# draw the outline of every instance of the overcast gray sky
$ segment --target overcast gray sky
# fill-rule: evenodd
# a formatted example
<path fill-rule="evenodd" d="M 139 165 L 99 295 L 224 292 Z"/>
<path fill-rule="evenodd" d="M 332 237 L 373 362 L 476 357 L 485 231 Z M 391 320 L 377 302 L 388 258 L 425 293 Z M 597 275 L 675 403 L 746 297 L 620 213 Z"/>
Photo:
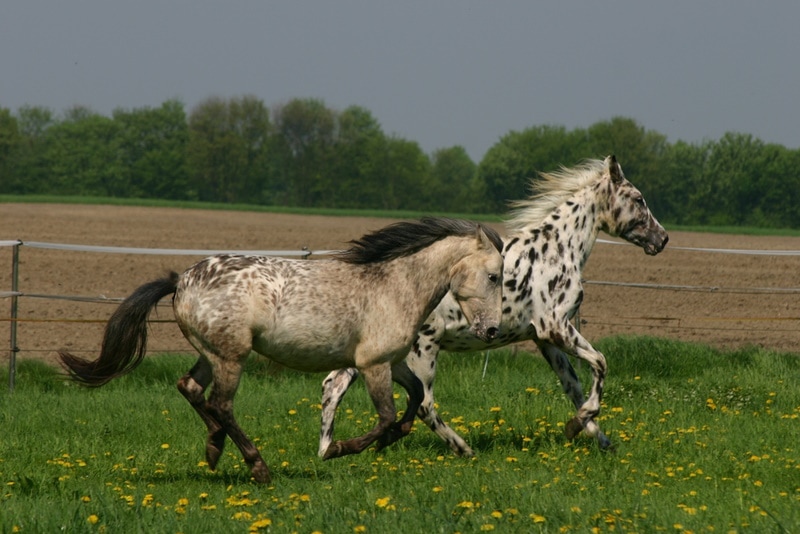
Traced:
<path fill-rule="evenodd" d="M 23 104 L 50 107 L 59 114 L 77 103 L 109 116 L 114 108 L 156 107 L 170 98 L 181 98 L 188 110 L 209 96 L 233 97 L 252 93 L 270 107 L 296 97 L 322 99 L 328 107 L 341 110 L 352 104 L 369 108 L 385 132 L 418 142 L 426 152 L 461 144 L 477 162 L 507 132 L 543 124 L 583 127 L 620 115 L 667 135 L 670 142 L 715 140 L 728 131 L 749 133 L 765 141 L 800 148 L 800 3 L 796 1 L 557 1 L 549 2 L 519 1 L 260 1 L 76 0 L 72 1 L 4 0 L 0 9 L 0 106 L 16 111 Z"/>

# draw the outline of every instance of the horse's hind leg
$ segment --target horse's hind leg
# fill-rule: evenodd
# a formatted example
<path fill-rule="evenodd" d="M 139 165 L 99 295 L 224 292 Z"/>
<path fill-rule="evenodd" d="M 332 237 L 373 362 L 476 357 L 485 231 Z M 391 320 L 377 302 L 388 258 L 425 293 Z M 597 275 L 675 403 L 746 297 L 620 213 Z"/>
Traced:
<path fill-rule="evenodd" d="M 209 430 L 209 442 L 207 446 L 207 452 L 212 446 L 212 441 L 221 435 L 223 440 L 226 433 L 238 447 L 246 463 L 250 466 L 251 474 L 257 483 L 268 483 L 272 480 L 269 469 L 252 441 L 248 438 L 235 419 L 233 411 L 233 400 L 238 386 L 242 371 L 242 361 L 246 358 L 247 352 L 243 355 L 228 359 L 217 359 L 213 368 L 214 380 L 207 404 L 208 411 L 221 426 L 221 430 L 213 433 Z"/>
<path fill-rule="evenodd" d="M 566 354 L 553 344 L 541 342 L 538 347 L 545 359 L 559 378 L 564 392 L 578 411 L 582 407 L 585 401 L 580 381 Z M 587 435 L 595 437 L 601 449 L 606 449 L 611 446 L 611 442 L 600 429 L 593 417 L 586 422 L 585 429 Z M 566 431 L 568 439 L 573 439 L 581 429 L 574 424 L 568 425 Z"/>
<path fill-rule="evenodd" d="M 389 363 L 383 363 L 360 369 L 365 381 L 368 392 L 378 412 L 379 420 L 374 428 L 362 436 L 342 441 L 336 441 L 330 445 L 323 456 L 325 460 L 346 455 L 360 453 L 381 436 L 389 428 L 396 418 L 396 412 L 393 397 L 391 373 L 391 367 Z"/>
<path fill-rule="evenodd" d="M 323 457 L 333 441 L 334 428 L 336 411 L 342 400 L 346 392 L 355 381 L 359 375 L 358 369 L 352 368 L 348 368 L 332 371 L 324 380 L 322 386 L 322 405 L 320 435 L 318 452 L 318 456 Z"/>
<path fill-rule="evenodd" d="M 211 382 L 213 377 L 212 371 L 209 361 L 202 355 L 191 370 L 179 380 L 177 386 L 179 390 L 198 414 L 206 425 L 208 430 L 208 437 L 206 447 L 206 460 L 209 465 L 210 469 L 214 470 L 221 455 L 225 444 L 226 433 L 222 425 L 208 409 L 205 397 L 205 390 Z"/>

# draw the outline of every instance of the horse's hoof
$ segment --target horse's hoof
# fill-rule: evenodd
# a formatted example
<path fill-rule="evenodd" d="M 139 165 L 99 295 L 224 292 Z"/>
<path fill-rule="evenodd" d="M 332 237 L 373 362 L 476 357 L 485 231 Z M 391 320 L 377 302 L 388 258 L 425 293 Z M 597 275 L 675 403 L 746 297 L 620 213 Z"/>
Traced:
<path fill-rule="evenodd" d="M 455 451 L 455 452 L 458 457 L 467 458 L 471 458 L 475 456 L 475 455 L 474 451 L 470 448 L 465 448 L 467 449 L 462 449 Z"/>
<path fill-rule="evenodd" d="M 474 451 L 464 442 L 459 443 L 459 442 L 453 439 L 447 439 L 447 442 L 454 454 L 459 457 L 468 458 L 474 457 L 475 455 Z"/>
<path fill-rule="evenodd" d="M 261 459 L 252 466 L 251 471 L 251 475 L 257 483 L 267 484 L 271 482 L 271 474 L 269 469 L 265 463 Z"/>
<path fill-rule="evenodd" d="M 572 440 L 583 430 L 583 426 L 577 418 L 578 417 L 574 417 L 568 421 L 565 427 L 565 434 L 568 440 Z"/>
<path fill-rule="evenodd" d="M 616 448 L 614 444 L 604 435 L 598 436 L 598 444 L 600 449 L 604 451 L 615 452 Z"/>
<path fill-rule="evenodd" d="M 323 456 L 322 455 L 323 460 L 327 460 L 340 457 L 345 455 L 341 442 L 334 442 L 328 447 Z"/>
<path fill-rule="evenodd" d="M 206 461 L 210 470 L 214 471 L 221 456 L 222 450 L 211 444 L 207 444 L 206 451 Z"/>

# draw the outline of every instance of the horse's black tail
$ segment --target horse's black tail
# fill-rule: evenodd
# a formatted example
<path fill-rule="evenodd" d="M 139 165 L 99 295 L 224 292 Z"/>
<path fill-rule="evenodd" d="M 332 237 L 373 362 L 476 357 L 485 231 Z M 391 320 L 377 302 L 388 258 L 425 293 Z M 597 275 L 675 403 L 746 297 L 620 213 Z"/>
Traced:
<path fill-rule="evenodd" d="M 102 386 L 114 378 L 125 374 L 135 369 L 144 358 L 147 339 L 147 320 L 151 311 L 162 298 L 177 291 L 178 273 L 172 272 L 169 276 L 146 284 L 140 287 L 124 300 L 110 318 L 106 326 L 100 356 L 92 361 L 81 358 L 64 351 L 58 353 L 62 364 L 73 379 L 84 385 L 94 387 Z"/>

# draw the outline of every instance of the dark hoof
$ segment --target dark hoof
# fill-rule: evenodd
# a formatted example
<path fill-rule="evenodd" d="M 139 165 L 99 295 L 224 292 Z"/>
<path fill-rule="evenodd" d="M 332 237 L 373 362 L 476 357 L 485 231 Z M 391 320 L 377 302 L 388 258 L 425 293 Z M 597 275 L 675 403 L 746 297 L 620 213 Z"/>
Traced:
<path fill-rule="evenodd" d="M 222 450 L 210 443 L 208 443 L 206 449 L 206 461 L 209 467 L 212 471 L 216 469 L 217 464 L 222 453 Z"/>
<path fill-rule="evenodd" d="M 341 441 L 336 441 L 331 444 L 325 452 L 323 456 L 323 460 L 327 460 L 343 456 L 347 454 L 344 450 L 344 448 Z"/>
<path fill-rule="evenodd" d="M 258 483 L 267 484 L 271 482 L 271 474 L 269 469 L 266 464 L 262 460 L 258 460 L 251 468 L 251 474 L 254 480 Z"/>
<path fill-rule="evenodd" d="M 215 470 L 215 469 L 224 449 L 226 434 L 222 429 L 209 433 L 206 446 L 206 460 L 211 470 Z"/>
<path fill-rule="evenodd" d="M 575 417 L 568 421 L 565 427 L 565 434 L 568 440 L 572 440 L 583 430 L 583 426 L 578 419 Z"/>
<path fill-rule="evenodd" d="M 615 454 L 617 452 L 617 448 L 616 445 L 610 442 L 608 442 L 604 445 L 605 444 L 599 444 L 600 446 L 600 450 L 603 452 L 611 454 Z"/>
<path fill-rule="evenodd" d="M 616 452 L 616 446 L 604 435 L 598 437 L 598 444 L 601 450 L 606 451 L 612 452 Z"/>

